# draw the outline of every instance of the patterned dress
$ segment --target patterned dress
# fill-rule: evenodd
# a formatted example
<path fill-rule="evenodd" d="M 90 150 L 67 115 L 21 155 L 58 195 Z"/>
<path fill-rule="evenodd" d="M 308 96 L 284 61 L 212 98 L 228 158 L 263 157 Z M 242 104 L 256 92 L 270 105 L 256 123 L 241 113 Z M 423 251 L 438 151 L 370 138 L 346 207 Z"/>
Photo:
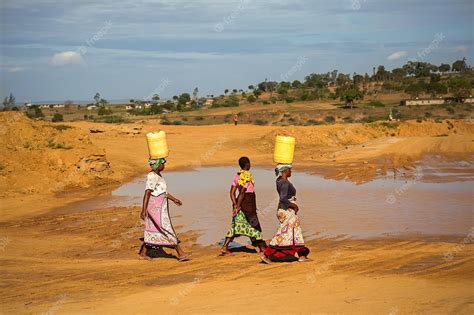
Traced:
<path fill-rule="evenodd" d="M 147 212 L 147 216 L 145 222 L 144 241 L 146 246 L 151 247 L 174 247 L 179 244 L 179 240 L 174 229 L 170 219 L 169 209 L 167 195 L 167 185 L 165 179 L 154 172 L 150 172 L 147 176 L 146 187 L 147 190 L 151 190 L 151 195 L 148 203 Z"/>
<path fill-rule="evenodd" d="M 278 209 L 277 216 L 279 223 L 278 229 L 276 233 L 270 242 L 270 246 L 285 247 L 300 246 L 304 246 L 304 241 L 300 224 L 298 216 L 295 214 L 294 210 L 287 208 L 289 209 Z"/>
<path fill-rule="evenodd" d="M 253 243 L 263 240 L 262 233 L 259 221 L 256 212 L 256 204 L 254 188 L 254 184 L 251 182 L 247 182 L 245 185 L 246 190 L 243 201 L 241 206 L 242 210 L 239 211 L 233 219 L 230 228 L 226 234 L 226 237 L 231 237 L 246 236 L 250 237 Z M 239 173 L 233 178 L 232 186 L 239 188 Z"/>
<path fill-rule="evenodd" d="M 298 259 L 294 255 L 303 256 L 307 256 L 309 253 L 309 249 L 305 245 L 299 218 L 293 209 L 289 208 L 290 203 L 296 204 L 296 190 L 292 184 L 287 180 L 279 178 L 277 181 L 277 189 L 280 199 L 277 214 L 279 225 L 276 233 L 272 239 L 268 248 L 266 248 L 264 253 L 266 257 L 273 261 L 278 261 L 282 262 L 287 261 L 294 261 Z"/>

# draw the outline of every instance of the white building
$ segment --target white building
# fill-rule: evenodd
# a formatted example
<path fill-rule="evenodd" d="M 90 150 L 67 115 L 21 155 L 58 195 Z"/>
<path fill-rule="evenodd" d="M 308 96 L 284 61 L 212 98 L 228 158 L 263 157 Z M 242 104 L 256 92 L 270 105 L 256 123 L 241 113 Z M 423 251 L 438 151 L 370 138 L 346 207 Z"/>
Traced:
<path fill-rule="evenodd" d="M 405 100 L 401 101 L 401 105 L 411 106 L 422 105 L 441 105 L 446 103 L 445 99 L 441 98 L 416 98 L 418 99 L 413 99 Z"/>
<path fill-rule="evenodd" d="M 469 104 L 473 104 L 474 102 L 474 97 L 472 96 L 468 96 L 470 97 L 466 97 L 463 101 L 465 103 Z"/>
<path fill-rule="evenodd" d="M 206 100 L 203 105 L 204 106 L 212 106 L 214 102 L 214 99 L 206 99 Z"/>

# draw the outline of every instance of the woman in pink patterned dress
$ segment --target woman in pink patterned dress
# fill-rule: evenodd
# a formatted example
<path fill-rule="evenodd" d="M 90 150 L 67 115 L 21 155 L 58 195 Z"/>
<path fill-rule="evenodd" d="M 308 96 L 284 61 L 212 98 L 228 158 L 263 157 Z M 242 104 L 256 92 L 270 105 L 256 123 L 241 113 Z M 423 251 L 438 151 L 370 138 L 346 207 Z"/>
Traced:
<path fill-rule="evenodd" d="M 149 159 L 149 164 L 152 170 L 147 174 L 146 188 L 143 201 L 142 211 L 140 215 L 141 219 L 145 220 L 144 243 L 140 252 L 141 259 L 151 259 L 147 254 L 148 248 L 156 248 L 167 247 L 175 249 L 178 255 L 178 261 L 190 260 L 191 254 L 186 254 L 181 248 L 179 244 L 180 242 L 177 236 L 170 219 L 168 200 L 170 200 L 178 206 L 182 205 L 181 201 L 168 193 L 166 182 L 161 174 L 165 167 L 166 160 L 163 158 L 159 159 Z"/>

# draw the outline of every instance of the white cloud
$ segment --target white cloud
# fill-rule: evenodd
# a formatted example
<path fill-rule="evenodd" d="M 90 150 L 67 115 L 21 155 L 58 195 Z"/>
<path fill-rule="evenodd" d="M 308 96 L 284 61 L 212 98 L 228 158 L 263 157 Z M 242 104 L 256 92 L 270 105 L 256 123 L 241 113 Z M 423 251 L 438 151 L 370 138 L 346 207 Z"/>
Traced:
<path fill-rule="evenodd" d="M 468 51 L 468 47 L 464 45 L 460 45 L 460 46 L 453 47 L 452 50 L 453 52 L 458 53 L 466 53 Z"/>
<path fill-rule="evenodd" d="M 8 72 L 12 73 L 19 72 L 24 70 L 24 68 L 20 67 L 13 67 L 9 69 Z"/>
<path fill-rule="evenodd" d="M 402 58 L 407 56 L 408 54 L 408 52 L 406 51 L 397 51 L 388 56 L 387 59 L 391 61 L 398 60 Z"/>
<path fill-rule="evenodd" d="M 82 56 L 77 52 L 71 51 L 67 51 L 63 52 L 54 54 L 50 61 L 50 65 L 55 66 L 61 66 L 69 64 L 75 64 L 83 62 Z"/>

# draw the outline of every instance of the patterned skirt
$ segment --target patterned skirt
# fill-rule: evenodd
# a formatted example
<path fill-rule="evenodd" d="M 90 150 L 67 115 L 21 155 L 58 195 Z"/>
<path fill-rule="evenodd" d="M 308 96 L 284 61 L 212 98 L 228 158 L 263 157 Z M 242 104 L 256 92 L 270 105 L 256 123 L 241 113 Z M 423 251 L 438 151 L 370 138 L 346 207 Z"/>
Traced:
<path fill-rule="evenodd" d="M 307 256 L 309 253 L 309 249 L 305 247 L 301 228 L 298 216 L 296 214 L 293 209 L 279 209 L 277 213 L 279 224 L 277 232 L 270 242 L 270 246 L 264 252 L 267 257 L 274 261 L 292 261 L 296 259 L 294 255 L 298 253 L 298 256 Z"/>
<path fill-rule="evenodd" d="M 150 197 L 147 209 L 147 217 L 145 221 L 144 242 L 147 247 L 174 247 L 179 244 L 179 240 L 174 229 L 170 219 L 168 203 L 168 200 L 165 193 L 158 196 L 150 196 Z"/>
<path fill-rule="evenodd" d="M 231 226 L 226 235 L 226 237 L 230 237 L 247 236 L 257 241 L 262 240 L 262 232 L 253 227 L 247 220 L 246 217 L 242 211 L 239 211 L 234 218 L 232 222 Z"/>

